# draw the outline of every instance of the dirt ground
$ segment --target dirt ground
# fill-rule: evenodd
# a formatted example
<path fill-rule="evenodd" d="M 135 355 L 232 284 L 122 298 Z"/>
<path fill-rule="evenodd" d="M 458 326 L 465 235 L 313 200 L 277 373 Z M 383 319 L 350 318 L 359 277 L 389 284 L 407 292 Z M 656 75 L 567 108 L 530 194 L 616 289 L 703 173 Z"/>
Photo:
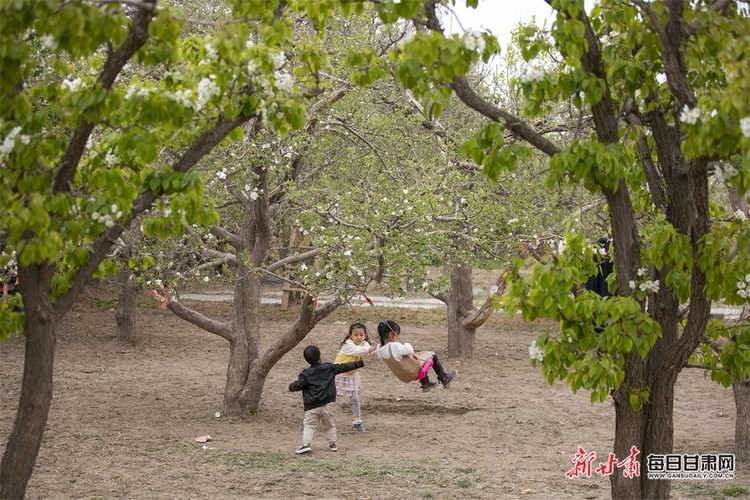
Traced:
<path fill-rule="evenodd" d="M 402 339 L 422 349 L 435 349 L 446 366 L 460 373 L 448 391 L 440 387 L 423 395 L 416 383 L 404 384 L 395 379 L 381 361 L 374 361 L 362 370 L 361 400 L 366 432 L 357 434 L 350 425 L 350 407 L 345 397 L 336 402 L 339 452 L 328 452 L 324 435 L 315 435 L 312 454 L 295 455 L 301 440 L 302 400 L 300 393 L 289 393 L 287 387 L 305 366 L 301 349 L 310 342 L 320 346 L 327 361 L 334 358 L 349 324 L 360 317 L 374 327 L 378 318 L 371 309 L 340 309 L 278 363 L 267 379 L 259 412 L 246 418 L 214 417 L 221 409 L 228 353 L 228 343 L 159 310 L 145 296 L 139 309 L 137 342 L 125 344 L 114 341 L 113 301 L 89 295 L 76 304 L 60 328 L 56 353 L 54 398 L 44 439 L 27 492 L 28 499 L 172 499 L 176 498 L 331 499 L 610 499 L 609 479 L 599 476 L 567 479 L 578 446 L 597 453 L 597 464 L 613 449 L 614 409 L 610 402 L 591 405 L 586 391 L 573 395 L 566 384 L 548 385 L 529 363 L 528 345 L 548 324 L 524 324 L 497 314 L 477 333 L 476 354 L 472 359 L 447 359 L 444 311 L 380 310 L 402 324 Z M 686 370 L 676 384 L 675 453 L 733 453 L 734 405 L 731 390 L 718 387 L 696 370 Z M 4 451 L 18 402 L 24 350 L 23 338 L 15 337 L 0 345 L 0 453 Z M 673 499 L 723 499 L 750 489 L 750 463 L 738 463 L 735 480 L 673 481 Z M 263 346 L 292 324 L 294 311 L 264 306 Z M 230 311 L 228 304 L 200 304 L 203 311 L 226 319 Z M 205 434 L 214 439 L 204 444 L 193 440 Z"/>

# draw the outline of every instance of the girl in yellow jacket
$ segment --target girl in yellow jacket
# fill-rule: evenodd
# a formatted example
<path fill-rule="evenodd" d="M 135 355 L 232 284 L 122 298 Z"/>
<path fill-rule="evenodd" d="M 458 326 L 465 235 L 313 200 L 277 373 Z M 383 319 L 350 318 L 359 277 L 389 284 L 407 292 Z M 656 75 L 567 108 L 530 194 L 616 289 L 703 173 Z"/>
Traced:
<path fill-rule="evenodd" d="M 370 346 L 366 325 L 359 323 L 354 323 L 349 327 L 349 331 L 347 335 L 343 340 L 341 349 L 334 361 L 334 364 L 339 364 L 357 361 L 373 352 L 377 347 L 376 345 Z M 346 396 L 350 398 L 353 418 L 353 426 L 356 431 L 360 432 L 364 431 L 363 423 L 361 416 L 360 403 L 358 393 L 360 385 L 360 379 L 359 370 L 352 370 L 352 371 L 340 374 L 335 377 L 335 383 L 338 396 Z"/>

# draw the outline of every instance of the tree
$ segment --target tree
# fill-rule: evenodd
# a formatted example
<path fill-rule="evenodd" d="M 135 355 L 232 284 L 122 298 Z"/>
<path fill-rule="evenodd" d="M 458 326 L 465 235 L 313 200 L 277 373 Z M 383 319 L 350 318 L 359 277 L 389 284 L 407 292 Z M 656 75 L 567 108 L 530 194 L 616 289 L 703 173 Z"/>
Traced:
<path fill-rule="evenodd" d="M 265 124 L 283 133 L 302 124 L 304 97 L 288 88 L 288 79 L 278 63 L 290 33 L 287 23 L 279 22 L 280 11 L 268 10 L 261 2 L 238 2 L 233 13 L 246 22 L 226 24 L 222 46 L 210 46 L 199 34 L 180 42 L 179 33 L 184 24 L 179 13 L 150 1 L 97 4 L 31 0 L 0 4 L 0 138 L 0 230 L 7 236 L 3 263 L 16 263 L 21 284 L 22 312 L 10 298 L 0 305 L 3 338 L 22 329 L 26 337 L 26 357 L 18 413 L 7 444 L 0 472 L 0 498 L 22 498 L 40 445 L 51 401 L 55 329 L 90 279 L 117 270 L 108 256 L 113 244 L 129 224 L 158 201 L 159 215 L 143 223 L 148 234 L 181 233 L 186 225 L 215 222 L 215 211 L 204 203 L 200 179 L 190 172 L 210 151 L 246 123 Z M 126 65 L 163 65 L 171 69 L 156 81 L 148 72 L 118 81 Z M 316 2 L 294 4 L 297 9 L 311 8 L 316 17 L 326 14 Z M 310 51 L 306 69 L 314 73 L 318 66 Z M 258 31 L 252 43 L 246 43 L 252 27 Z M 169 161 L 162 161 L 161 150 L 169 151 Z"/>
<path fill-rule="evenodd" d="M 634 445 L 642 457 L 672 452 L 672 410 L 674 382 L 707 330 L 711 300 L 745 301 L 730 284 L 744 274 L 747 225 L 723 221 L 711 212 L 708 195 L 709 161 L 723 159 L 742 166 L 725 177 L 744 194 L 748 184 L 750 122 L 746 76 L 748 17 L 737 1 L 683 2 L 602 1 L 586 12 L 583 1 L 548 1 L 558 14 L 549 34 L 527 29 L 521 53 L 531 64 L 522 81 L 527 100 L 523 115 L 534 118 L 546 112 L 551 102 L 570 97 L 593 124 L 593 131 L 563 145 L 553 136 L 546 137 L 520 117 L 484 99 L 474 91 L 465 76 L 472 61 L 489 58 L 495 50 L 455 35 L 443 35 L 436 2 L 404 2 L 379 5 L 383 19 L 410 19 L 421 31 L 396 56 L 400 81 L 425 103 L 446 103 L 449 88 L 468 106 L 488 118 L 483 143 L 467 144 L 465 151 L 493 177 L 515 167 L 517 158 L 529 146 L 550 156 L 548 184 L 577 184 L 606 198 L 615 251 L 614 297 L 603 299 L 590 293 L 569 294 L 593 272 L 593 243 L 571 227 L 558 253 L 548 255 L 525 280 L 516 269 L 510 272 L 503 304 L 507 311 L 521 310 L 524 318 L 550 317 L 560 322 L 560 335 L 543 335 L 537 342 L 542 371 L 550 382 L 559 379 L 592 392 L 592 401 L 612 397 L 616 407 L 615 454 L 621 459 L 629 456 Z M 618 471 L 611 476 L 613 498 L 668 498 L 670 482 L 625 477 Z M 548 50 L 559 63 L 550 73 L 534 66 L 534 56 Z M 357 68 L 364 79 L 382 61 Z M 592 315 L 606 327 L 599 337 L 593 329 Z M 739 259 L 728 258 L 734 243 L 739 247 Z M 520 142 L 505 142 L 505 131 Z"/>

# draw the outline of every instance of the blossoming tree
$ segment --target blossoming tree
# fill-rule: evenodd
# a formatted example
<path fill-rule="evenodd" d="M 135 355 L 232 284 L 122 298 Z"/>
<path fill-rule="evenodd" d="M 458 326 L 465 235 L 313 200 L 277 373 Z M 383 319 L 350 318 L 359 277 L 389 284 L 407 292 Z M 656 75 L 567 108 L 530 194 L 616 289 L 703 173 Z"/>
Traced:
<path fill-rule="evenodd" d="M 157 214 L 142 223 L 148 235 L 180 234 L 189 224 L 209 224 L 216 221 L 214 208 L 204 203 L 202 182 L 191 170 L 224 139 L 241 139 L 244 132 L 266 126 L 283 134 L 304 123 L 304 90 L 316 87 L 314 75 L 324 61 L 313 44 L 297 45 L 298 56 L 306 61 L 296 78 L 298 88 L 289 88 L 290 75 L 285 71 L 283 54 L 291 40 L 290 19 L 280 21 L 282 9 L 268 9 L 264 1 L 233 2 L 233 14 L 242 21 L 223 25 L 222 36 L 213 46 L 198 29 L 185 39 L 179 36 L 188 24 L 182 13 L 154 1 L 94 3 L 32 0 L 0 3 L 0 226 L 5 244 L 2 263 L 16 266 L 21 285 L 19 298 L 5 298 L 0 304 L 0 337 L 23 331 L 26 338 L 26 357 L 18 412 L 0 466 L 0 498 L 22 498 L 40 445 L 51 400 L 56 328 L 90 278 L 116 271 L 108 255 L 114 243 L 130 223 L 153 206 Z M 297 13 L 309 9 L 314 24 L 331 12 L 317 1 L 294 3 Z M 167 71 L 148 71 L 159 64 Z"/>
<path fill-rule="evenodd" d="M 615 295 L 606 299 L 585 291 L 573 297 L 570 292 L 594 272 L 594 245 L 580 233 L 569 231 L 559 252 L 546 257 L 525 280 L 517 268 L 509 273 L 503 307 L 528 319 L 547 317 L 560 321 L 560 334 L 541 336 L 533 350 L 548 381 L 560 379 L 591 392 L 593 402 L 612 397 L 616 408 L 615 456 L 630 457 L 634 446 L 642 456 L 672 452 L 674 381 L 706 334 L 712 300 L 724 299 L 729 303 L 745 303 L 739 283 L 747 273 L 748 224 L 709 202 L 711 167 L 717 161 L 726 181 L 745 195 L 750 177 L 747 58 L 750 18 L 739 1 L 601 1 L 586 11 L 583 1 L 548 1 L 558 14 L 549 33 L 526 29 L 522 50 L 531 67 L 523 82 L 527 102 L 521 117 L 481 97 L 464 77 L 472 60 L 491 57 L 492 49 L 443 32 L 437 2 L 389 2 L 380 6 L 384 19 L 409 18 L 421 29 L 395 59 L 402 83 L 420 99 L 445 104 L 449 88 L 467 105 L 490 120 L 481 134 L 484 140 L 468 144 L 465 149 L 492 176 L 513 167 L 529 146 L 549 155 L 548 184 L 576 184 L 606 197 L 614 247 L 615 272 L 610 285 Z M 544 135 L 522 118 L 542 116 L 557 99 L 573 97 L 582 118 L 593 123 L 593 131 L 566 144 L 553 134 Z M 613 498 L 669 498 L 669 481 L 650 481 L 645 474 L 629 478 L 614 470 L 611 479 Z M 559 63 L 553 71 L 539 71 L 533 60 L 541 51 L 551 51 Z M 378 63 L 360 65 L 359 74 L 367 77 Z M 600 336 L 596 332 L 591 317 L 605 326 Z"/>

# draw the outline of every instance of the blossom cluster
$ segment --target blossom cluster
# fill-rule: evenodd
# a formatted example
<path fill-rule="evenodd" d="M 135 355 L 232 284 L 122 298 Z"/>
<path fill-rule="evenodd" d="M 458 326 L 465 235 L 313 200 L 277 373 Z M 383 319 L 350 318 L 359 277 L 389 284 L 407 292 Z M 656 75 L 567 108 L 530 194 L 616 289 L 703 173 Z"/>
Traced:
<path fill-rule="evenodd" d="M 294 85 L 294 81 L 292 77 L 289 73 L 280 71 L 274 71 L 275 85 L 278 89 L 288 93 L 292 92 Z"/>
<path fill-rule="evenodd" d="M 262 192 L 264 190 L 257 188 L 258 187 L 253 188 L 248 184 L 246 184 L 243 189 L 244 191 L 248 193 L 249 198 L 253 201 L 257 200 Z"/>
<path fill-rule="evenodd" d="M 739 172 L 732 164 L 719 163 L 715 169 L 715 175 L 718 182 L 723 182 L 732 178 Z"/>
<path fill-rule="evenodd" d="M 747 138 L 750 138 L 750 116 L 743 118 L 739 121 L 741 131 L 743 136 Z"/>
<path fill-rule="evenodd" d="M 110 208 L 110 213 L 101 213 L 95 212 L 92 214 L 92 218 L 94 221 L 104 223 L 107 228 L 114 227 L 115 221 L 119 220 L 122 216 L 122 212 L 117 205 L 113 203 Z"/>
<path fill-rule="evenodd" d="M 61 87 L 70 91 L 75 92 L 81 88 L 83 84 L 80 78 L 76 78 L 72 80 L 66 79 L 61 83 Z"/>
<path fill-rule="evenodd" d="M 645 292 L 650 293 L 658 293 L 660 286 L 659 280 L 646 280 L 638 284 L 638 289 Z M 643 277 L 647 276 L 648 272 L 647 268 L 640 268 L 637 272 L 638 277 Z M 636 282 L 632 280 L 629 282 L 629 286 L 632 290 L 636 288 Z"/>
<path fill-rule="evenodd" d="M 686 105 L 685 105 L 680 115 L 680 121 L 686 123 L 693 125 L 697 123 L 701 116 L 701 110 L 698 108 L 690 108 Z"/>
<path fill-rule="evenodd" d="M 215 82 L 216 76 L 212 74 L 208 78 L 204 78 L 199 82 L 197 92 L 196 110 L 200 111 L 213 97 L 221 94 L 221 90 Z"/>
<path fill-rule="evenodd" d="M 532 61 L 530 61 L 525 73 L 520 76 L 521 83 L 530 83 L 543 80 L 545 77 L 545 73 L 537 64 Z"/>
<path fill-rule="evenodd" d="M 20 131 L 22 130 L 22 126 L 15 126 L 9 133 L 5 138 L 0 146 L 0 160 L 5 155 L 13 151 L 16 143 L 16 137 L 23 145 L 28 145 L 31 141 L 31 137 L 27 135 L 23 134 L 19 136 Z"/>
<path fill-rule="evenodd" d="M 741 298 L 746 299 L 750 296 L 750 274 L 747 274 L 744 279 L 744 281 L 738 281 L 736 285 L 737 289 L 738 289 L 737 293 Z"/>
<path fill-rule="evenodd" d="M 532 342 L 529 348 L 529 355 L 532 360 L 543 361 L 544 357 L 544 349 L 537 345 L 536 341 L 532 341 Z"/>
<path fill-rule="evenodd" d="M 463 35 L 463 40 L 464 44 L 468 50 L 483 52 L 486 46 L 486 43 L 483 37 L 481 32 L 474 30 L 469 30 Z"/>

